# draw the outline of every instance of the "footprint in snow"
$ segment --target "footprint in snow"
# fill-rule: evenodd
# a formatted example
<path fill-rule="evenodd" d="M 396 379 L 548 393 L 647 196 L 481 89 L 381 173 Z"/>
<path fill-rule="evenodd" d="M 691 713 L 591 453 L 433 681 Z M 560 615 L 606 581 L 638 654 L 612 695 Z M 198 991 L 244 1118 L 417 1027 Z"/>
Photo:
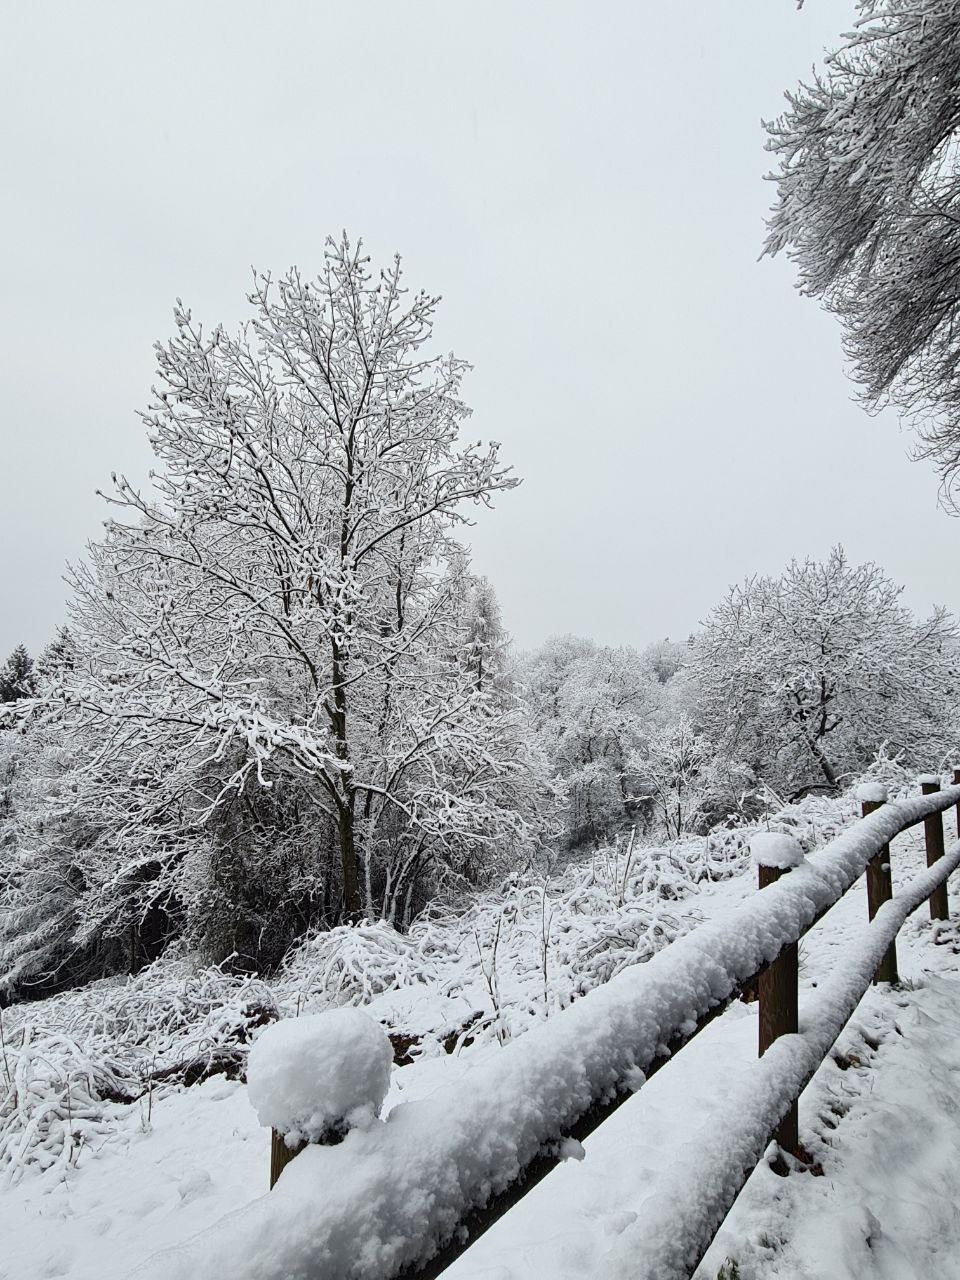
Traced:
<path fill-rule="evenodd" d="M 181 1202 L 185 1204 L 194 1200 L 205 1193 L 212 1186 L 212 1180 L 208 1171 L 201 1169 L 197 1169 L 182 1178 L 178 1184 L 178 1190 Z"/>

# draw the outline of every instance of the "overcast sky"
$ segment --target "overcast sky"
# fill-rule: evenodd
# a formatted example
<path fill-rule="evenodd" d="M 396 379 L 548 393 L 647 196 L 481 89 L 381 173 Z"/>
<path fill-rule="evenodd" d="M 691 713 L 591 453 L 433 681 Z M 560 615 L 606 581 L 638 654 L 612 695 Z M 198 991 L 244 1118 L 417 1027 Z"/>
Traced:
<path fill-rule="evenodd" d="M 325 235 L 345 227 L 379 258 L 402 252 L 410 284 L 443 294 L 438 342 L 475 364 L 464 391 L 475 412 L 470 434 L 495 438 L 525 481 L 471 532 L 475 566 L 495 583 L 508 627 L 524 648 L 565 630 L 619 643 L 686 635 L 731 582 L 842 542 L 853 559 L 876 559 L 905 588 L 913 608 L 960 604 L 955 572 L 960 525 L 937 509 L 934 473 L 907 458 L 910 442 L 891 415 L 871 420 L 852 402 L 835 322 L 794 291 L 789 264 L 757 260 L 771 194 L 761 124 L 852 16 L 853 1 L 691 0 L 686 3 L 357 2 L 24 3 L 0 0 L 0 130 L 2 134 L 0 329 L 3 375 L 0 464 L 0 658 L 22 639 L 35 652 L 65 615 L 64 561 L 78 557 L 107 512 L 95 493 L 114 469 L 143 480 L 151 461 L 136 412 L 148 402 L 154 341 L 170 333 L 172 303 L 179 294 L 206 323 L 240 320 L 251 268 L 318 267 Z"/>

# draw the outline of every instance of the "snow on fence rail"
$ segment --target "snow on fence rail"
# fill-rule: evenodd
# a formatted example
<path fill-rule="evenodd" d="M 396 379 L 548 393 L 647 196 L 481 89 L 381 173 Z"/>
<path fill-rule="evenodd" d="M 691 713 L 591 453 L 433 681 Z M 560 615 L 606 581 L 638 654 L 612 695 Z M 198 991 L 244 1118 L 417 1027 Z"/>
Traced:
<path fill-rule="evenodd" d="M 695 1160 L 676 1163 L 667 1172 L 650 1212 L 622 1236 L 598 1274 L 680 1280 L 693 1271 L 777 1126 L 780 1134 L 797 1097 L 823 1060 L 871 981 L 889 961 L 894 938 L 907 915 L 929 899 L 933 918 L 945 918 L 945 880 L 960 863 L 960 839 L 944 854 L 942 812 L 960 802 L 960 770 L 951 787 L 939 792 L 939 780 L 923 779 L 923 796 L 892 803 L 864 796 L 864 818 L 800 864 L 783 871 L 756 896 L 670 945 L 642 966 L 629 969 L 471 1069 L 467 1077 L 424 1100 L 397 1106 L 383 1123 L 371 1115 L 336 1145 L 309 1145 L 290 1163 L 272 1191 L 179 1249 L 163 1251 L 136 1274 L 143 1279 L 200 1280 L 229 1272 L 236 1280 L 363 1280 L 436 1276 L 653 1073 L 747 987 L 759 983 L 761 1002 L 776 999 L 776 972 L 803 936 L 869 868 L 871 926 L 818 992 L 802 1029 L 790 1024 L 791 1010 L 766 1009 L 779 1030 L 742 1089 L 729 1099 L 698 1147 Z M 929 869 L 891 900 L 881 884 L 891 838 L 924 821 Z M 680 1195 L 693 1184 L 703 1192 L 699 1196 Z M 778 858 L 760 850 L 761 864 Z"/>

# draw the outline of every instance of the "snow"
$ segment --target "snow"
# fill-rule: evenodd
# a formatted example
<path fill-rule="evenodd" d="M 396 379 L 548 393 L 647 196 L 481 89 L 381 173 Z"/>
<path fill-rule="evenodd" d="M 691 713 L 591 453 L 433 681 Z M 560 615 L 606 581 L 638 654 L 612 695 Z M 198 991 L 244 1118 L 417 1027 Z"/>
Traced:
<path fill-rule="evenodd" d="M 415 1236 L 430 1212 L 418 1177 L 430 1163 L 458 1184 L 457 1151 L 444 1166 L 444 1145 L 465 1116 L 464 1195 L 481 1164 L 505 1150 L 497 1130 L 511 1131 L 519 1104 L 507 1086 L 542 1097 L 542 1078 L 518 1079 L 525 1057 L 513 1052 L 546 1028 L 573 1025 L 573 1014 L 601 1004 L 591 995 L 558 1017 L 551 1015 L 505 1047 L 482 1037 L 458 1056 L 425 1057 L 393 1073 L 387 1121 L 349 1135 L 340 1148 L 310 1147 L 290 1165 L 267 1197 L 268 1144 L 239 1085 L 218 1079 L 154 1100 L 153 1122 L 146 1121 L 147 1101 L 116 1109 L 119 1132 L 82 1156 L 63 1178 L 29 1177 L 0 1197 L 3 1280 L 35 1280 L 54 1275 L 76 1280 L 120 1280 L 157 1249 L 168 1248 L 137 1271 L 137 1276 L 208 1276 L 232 1263 L 239 1276 L 258 1274 L 271 1237 L 295 1274 L 306 1265 L 317 1221 L 328 1236 L 330 1213 L 344 1215 L 339 1255 L 359 1274 L 377 1275 L 382 1251 Z M 669 1163 L 700 1146 L 703 1127 L 715 1123 L 716 1107 L 756 1065 L 756 1007 L 735 1003 L 645 1084 L 640 1057 L 623 1081 L 638 1092 L 578 1149 L 567 1143 L 557 1150 L 564 1163 L 453 1265 L 450 1280 L 579 1278 L 594 1272 L 619 1235 L 643 1219 Z M 948 792 L 901 806 L 898 819 L 881 810 L 760 895 L 752 875 L 701 886 L 694 907 L 714 920 L 660 954 L 697 954 L 696 939 L 708 938 L 710 956 L 728 956 L 713 935 L 727 936 L 747 920 L 744 947 L 753 948 L 761 931 L 755 911 L 761 904 L 773 947 L 790 917 L 814 914 L 905 818 L 916 820 L 958 799 Z M 779 1179 L 761 1164 L 732 1212 L 706 1262 L 702 1280 L 713 1280 L 727 1255 L 740 1255 L 743 1280 L 769 1272 L 749 1269 L 754 1250 L 769 1264 L 769 1249 L 756 1238 L 789 1242 L 791 1224 L 777 1216 L 786 1195 L 823 1194 L 828 1179 Z M 864 895 L 859 889 L 842 900 L 805 940 L 801 1030 L 810 1026 L 809 997 L 839 964 L 845 941 L 867 927 Z M 839 1181 L 843 1171 L 832 1148 L 817 1148 L 818 1107 L 835 1123 L 822 1097 L 826 1081 L 851 1081 L 859 1066 L 842 1072 L 828 1060 L 801 1101 L 801 1134 L 841 1189 L 847 1246 L 856 1246 L 858 1226 L 875 1207 Z M 949 926 L 931 926 L 922 911 L 900 933 L 901 973 L 910 980 L 903 992 L 871 991 L 863 1005 L 888 1009 L 896 1000 L 914 1010 L 926 993 L 913 989 L 930 961 L 948 960 Z M 419 1019 L 434 1003 L 473 1006 L 473 992 L 458 995 L 448 969 L 443 993 L 420 987 L 376 997 Z M 923 863 L 922 833 L 916 828 L 892 848 L 897 881 Z M 665 980 L 670 968 L 661 958 L 624 974 L 606 987 L 642 996 L 641 974 L 651 970 Z M 851 1280 L 877 1273 L 842 1269 L 784 1270 L 783 1276 Z M 894 1231 L 905 1254 L 925 1232 L 904 1209 Z M 936 1060 L 940 1092 L 951 1104 L 960 1085 L 960 1062 L 949 1090 L 946 1060 Z M 940 1152 L 944 1186 L 960 1180 L 960 1152 Z M 939 1101 L 917 1134 L 957 1122 Z M 874 1183 L 897 1176 L 898 1147 L 889 1144 Z M 640 1020 L 620 1009 L 611 1038 L 624 1037 Z M 960 1232 L 956 1223 L 940 1233 L 960 1258 Z M 845 1051 L 867 1063 L 872 1051 L 855 1037 Z M 367 1201 L 383 1196 L 387 1219 L 381 1222 Z M 573 1046 L 574 1071 L 593 1060 Z M 170 1253 L 169 1246 L 202 1229 L 202 1236 Z M 486 1128 L 471 1127 L 482 1102 Z M 577 1025 L 585 1038 L 594 1024 L 594 1015 Z M 683 1197 L 694 1204 L 701 1188 L 696 1182 Z M 815 1214 L 802 1248 L 812 1249 Z M 262 1275 L 283 1274 L 269 1258 Z M 698 993 L 688 989 L 677 1003 L 693 1003 Z M 954 1280 L 947 1267 L 926 1272 Z M 879 1128 L 871 1141 L 879 1151 L 884 1135 Z M 892 1269 L 889 1274 L 903 1280 L 914 1273 Z M 568 1069 L 562 1058 L 552 1066 L 559 1075 Z M 384 1241 L 392 1221 L 398 1239 Z M 446 1117 L 449 1134 L 433 1125 Z M 479 1131 L 475 1157 L 468 1145 Z M 501 1091 L 484 1099 L 487 1085 Z"/>
<path fill-rule="evenodd" d="M 876 811 L 775 884 L 655 955 L 646 965 L 623 972 L 556 1017 L 538 1025 L 471 1070 L 467 1079 L 440 1089 L 429 1099 L 397 1106 L 382 1125 L 350 1132 L 338 1147 L 310 1147 L 288 1167 L 273 1193 L 225 1219 L 188 1247 L 158 1255 L 144 1270 L 143 1278 L 204 1277 L 228 1268 L 237 1278 L 298 1280 L 319 1272 L 346 1277 L 381 1277 L 431 1255 L 438 1242 L 451 1236 L 465 1212 L 503 1190 L 538 1153 L 559 1141 L 591 1104 L 625 1089 L 627 1073 L 649 1070 L 669 1044 L 692 1032 L 697 1022 L 797 938 L 859 878 L 869 860 L 904 826 L 960 800 L 959 786 L 934 796 L 909 799 Z M 759 1110 L 736 1138 L 728 1124 L 721 1145 L 732 1144 L 741 1165 L 755 1154 L 762 1127 L 769 1134 L 785 1095 L 811 1075 L 822 1041 L 791 1037 L 764 1055 L 761 1074 L 741 1097 L 757 1093 Z M 887 946 L 886 923 L 900 907 L 891 902 L 876 917 L 873 968 Z M 838 971 L 843 988 L 828 1008 L 850 1001 L 854 979 Z M 732 1184 L 727 1163 L 712 1194 L 725 1197 Z M 706 1197 L 688 1195 L 686 1203 L 692 1214 Z M 927 876 L 936 879 L 945 868 L 939 864 Z"/>
<path fill-rule="evenodd" d="M 785 833 L 769 831 L 759 831 L 752 836 L 750 842 L 751 859 L 754 864 L 762 867 L 789 870 L 799 866 L 804 860 L 803 849 L 796 837 Z"/>
<path fill-rule="evenodd" d="M 886 786 L 878 782 L 865 782 L 856 788 L 856 799 L 862 803 L 886 803 L 888 799 L 888 792 Z"/>
<path fill-rule="evenodd" d="M 201 1231 L 229 1206 L 240 1205 L 268 1187 L 269 1151 L 242 1084 L 218 1076 L 154 1102 L 149 1121 L 146 1102 L 123 1110 L 111 1138 L 85 1150 L 76 1168 L 69 1169 L 65 1177 L 29 1177 L 0 1194 L 0 1280 L 123 1280 L 149 1255 L 170 1240 Z"/>
<path fill-rule="evenodd" d="M 917 780 L 919 786 L 940 786 L 941 780 L 938 774 L 929 773 L 920 775 Z"/>
<path fill-rule="evenodd" d="M 377 1021 L 357 1008 L 343 1008 L 281 1021 L 266 1028 L 250 1051 L 247 1070 L 248 1095 L 262 1125 L 284 1134 L 291 1146 L 301 1141 L 316 1142 L 332 1132 L 372 1123 L 379 1114 L 389 1088 L 393 1059 L 392 1043 Z"/>
<path fill-rule="evenodd" d="M 956 1116 L 956 1096 L 960 1078 L 960 983 L 927 974 L 917 990 L 887 996 L 872 1003 L 869 1036 L 880 1048 L 875 1054 L 861 1038 L 855 1049 L 863 1057 L 845 1070 L 830 1070 L 810 1101 L 837 1125 L 818 1151 L 826 1177 L 780 1179 L 768 1173 L 745 1191 L 702 1271 L 703 1280 L 713 1280 L 726 1255 L 739 1254 L 742 1277 L 769 1275 L 785 1280 L 959 1280 L 960 1245 L 955 1197 L 944 1189 L 956 1187 L 960 1166 L 960 1144 Z M 752 1238 L 754 1233 L 768 1237 L 762 1262 Z"/>

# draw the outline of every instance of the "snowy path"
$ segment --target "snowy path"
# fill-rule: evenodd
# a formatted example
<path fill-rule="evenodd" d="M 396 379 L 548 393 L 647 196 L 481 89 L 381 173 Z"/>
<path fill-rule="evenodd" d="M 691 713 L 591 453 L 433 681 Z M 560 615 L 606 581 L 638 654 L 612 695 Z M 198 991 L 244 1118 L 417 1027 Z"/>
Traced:
<path fill-rule="evenodd" d="M 727 1256 L 738 1259 L 741 1280 L 763 1277 L 904 1280 L 960 1277 L 960 1221 L 950 1196 L 960 1179 L 960 969 L 952 928 L 936 946 L 923 910 L 901 932 L 901 968 L 906 990 L 870 992 L 841 1042 L 842 1066 L 829 1060 L 801 1100 L 803 1138 L 823 1167 L 825 1176 L 778 1177 L 764 1165 L 753 1175 L 698 1274 L 699 1280 L 713 1280 Z M 264 1193 L 268 1162 L 266 1141 L 241 1086 L 217 1079 L 157 1101 L 148 1133 L 137 1108 L 129 1109 L 125 1134 L 85 1160 L 64 1184 L 32 1178 L 0 1194 L 0 1280 L 121 1280 L 159 1249 L 187 1238 Z M 659 1171 L 681 1147 L 695 1142 L 698 1128 L 756 1052 L 756 1007 L 738 1003 L 700 1035 L 586 1142 L 586 1159 L 561 1166 L 449 1270 L 450 1280 L 558 1280 L 591 1275 L 623 1229 L 640 1214 Z M 839 943 L 865 924 L 865 892 L 858 885 L 810 936 L 803 947 L 801 979 L 808 989 L 830 970 Z M 393 1102 L 422 1097 L 469 1068 L 471 1056 L 430 1059 L 394 1073 Z M 709 916 L 753 890 L 751 877 L 717 886 L 697 899 L 697 907 Z M 895 875 L 902 880 L 921 860 L 918 835 L 895 846 Z M 952 899 L 952 915 L 960 916 L 960 899 Z"/>
<path fill-rule="evenodd" d="M 805 1122 L 828 1136 L 818 1152 L 825 1176 L 779 1179 L 765 1168 L 749 1183 L 699 1274 L 712 1280 L 726 1255 L 738 1257 L 742 1280 L 763 1276 L 791 1280 L 956 1280 L 960 1275 L 960 1220 L 955 1197 L 960 1165 L 960 980 L 928 977 L 923 988 L 897 998 L 876 1001 L 871 1032 L 882 1040 L 871 1066 L 831 1072 L 813 1088 Z M 843 1112 L 832 1137 L 824 1122 L 833 1112 Z"/>

